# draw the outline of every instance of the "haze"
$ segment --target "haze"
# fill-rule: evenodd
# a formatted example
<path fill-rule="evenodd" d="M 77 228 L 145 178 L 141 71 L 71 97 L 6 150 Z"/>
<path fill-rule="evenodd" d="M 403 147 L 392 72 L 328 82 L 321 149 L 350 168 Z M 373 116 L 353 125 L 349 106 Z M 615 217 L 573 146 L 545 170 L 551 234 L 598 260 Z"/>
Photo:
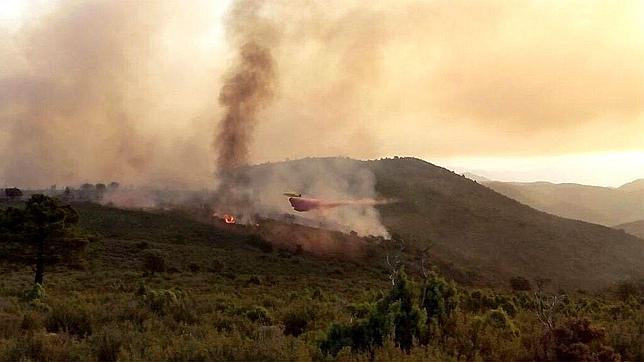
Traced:
<path fill-rule="evenodd" d="M 356 1 L 257 1 L 262 19 L 276 31 L 271 51 L 276 63 L 276 90 L 271 102 L 259 114 L 248 157 L 254 163 L 312 156 L 346 156 L 365 159 L 396 155 L 418 156 L 436 164 L 506 180 L 544 180 L 616 186 L 644 175 L 644 19 L 644 3 L 636 1 L 605 2 L 601 1 L 537 2 L 480 1 L 364 2 Z M 0 82 L 0 184 L 34 187 L 114 180 L 132 184 L 155 184 L 209 187 L 216 167 L 213 136 L 224 111 L 218 101 L 219 91 L 237 52 L 224 24 L 231 3 L 218 1 L 57 1 L 52 3 L 5 0 L 0 7 Z"/>

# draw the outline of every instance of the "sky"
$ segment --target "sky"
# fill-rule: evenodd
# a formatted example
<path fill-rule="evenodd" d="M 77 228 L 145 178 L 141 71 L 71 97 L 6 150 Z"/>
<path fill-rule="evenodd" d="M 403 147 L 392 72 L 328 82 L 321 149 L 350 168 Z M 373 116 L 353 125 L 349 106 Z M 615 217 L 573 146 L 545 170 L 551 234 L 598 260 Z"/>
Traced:
<path fill-rule="evenodd" d="M 302 1 L 241 1 L 256 7 L 257 33 L 271 34 L 270 49 L 276 65 L 275 91 L 270 103 L 260 111 L 252 130 L 251 161 L 256 163 L 313 156 L 345 156 L 368 159 L 400 155 L 415 156 L 460 172 L 468 171 L 497 180 L 574 182 L 614 187 L 644 176 L 644 42 L 644 2 L 638 1 L 399 1 Z M 164 183 L 207 187 L 215 171 L 214 136 L 224 110 L 217 99 L 238 53 L 235 25 L 228 20 L 235 1 L 76 1 L 0 0 L 0 158 L 8 160 L 0 171 L 0 183 L 30 186 L 118 180 L 135 184 Z"/>

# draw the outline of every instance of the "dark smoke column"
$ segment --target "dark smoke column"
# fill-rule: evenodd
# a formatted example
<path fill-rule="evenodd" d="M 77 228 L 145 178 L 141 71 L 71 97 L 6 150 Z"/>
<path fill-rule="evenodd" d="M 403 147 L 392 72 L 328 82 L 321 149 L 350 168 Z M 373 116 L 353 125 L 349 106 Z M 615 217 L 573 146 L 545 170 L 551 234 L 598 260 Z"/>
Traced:
<path fill-rule="evenodd" d="M 216 154 L 216 164 L 219 181 L 218 204 L 216 209 L 237 215 L 241 223 L 251 222 L 254 212 L 252 191 L 249 186 L 249 180 L 240 167 L 248 164 L 249 149 L 259 112 L 272 102 L 276 80 L 275 62 L 270 49 L 276 44 L 277 34 L 271 22 L 259 15 L 263 2 L 254 0 L 241 0 L 234 4 L 226 23 L 228 35 L 231 42 L 238 50 L 237 60 L 228 72 L 219 96 L 219 102 L 225 110 L 224 116 L 219 122 L 214 143 Z"/>
<path fill-rule="evenodd" d="M 232 76 L 227 79 L 220 93 L 219 102 L 226 108 L 226 113 L 221 122 L 215 145 L 218 151 L 217 160 L 218 169 L 222 171 L 247 164 L 248 158 L 248 149 L 252 136 L 252 132 L 255 126 L 257 113 L 271 101 L 273 95 L 274 63 L 269 49 L 261 46 L 254 42 L 243 44 L 240 50 L 240 62 L 234 70 Z"/>

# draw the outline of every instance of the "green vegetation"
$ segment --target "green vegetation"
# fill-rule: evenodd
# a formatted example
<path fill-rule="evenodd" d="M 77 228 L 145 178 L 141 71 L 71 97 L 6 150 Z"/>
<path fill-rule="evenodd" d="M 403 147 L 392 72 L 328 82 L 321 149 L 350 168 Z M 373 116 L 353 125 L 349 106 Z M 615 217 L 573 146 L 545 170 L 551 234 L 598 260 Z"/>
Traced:
<path fill-rule="evenodd" d="M 167 360 L 409 360 L 560 360 L 580 359 L 591 360 L 644 360 L 644 304 L 641 285 L 629 282 L 597 295 L 579 291 L 556 295 L 539 290 L 535 292 L 508 288 L 482 289 L 455 284 L 434 271 L 428 271 L 410 255 L 401 255 L 401 266 L 388 267 L 385 258 L 387 248 L 379 248 L 363 259 L 348 260 L 270 249 L 257 236 L 238 235 L 170 213 L 162 214 L 114 209 L 87 203 L 74 205 L 85 233 L 93 235 L 86 251 L 85 262 L 70 269 L 64 262 L 50 267 L 45 285 L 34 286 L 31 271 L 26 265 L 3 254 L 0 271 L 0 361 L 35 360 L 62 361 Z M 540 308 L 541 303 L 556 298 L 553 310 Z M 526 289 L 520 278 L 512 284 Z M 551 326 L 541 320 L 544 316 L 553 321 Z M 434 261 L 431 249 L 426 260 Z"/>

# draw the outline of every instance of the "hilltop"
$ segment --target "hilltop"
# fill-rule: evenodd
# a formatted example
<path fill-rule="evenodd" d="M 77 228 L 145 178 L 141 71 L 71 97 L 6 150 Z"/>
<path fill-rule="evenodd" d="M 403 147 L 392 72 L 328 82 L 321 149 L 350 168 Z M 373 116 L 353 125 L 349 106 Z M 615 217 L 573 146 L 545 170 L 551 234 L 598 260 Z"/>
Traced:
<path fill-rule="evenodd" d="M 644 179 L 637 179 L 637 180 L 630 182 L 619 187 L 619 190 L 627 192 L 631 192 L 644 191 Z"/>

